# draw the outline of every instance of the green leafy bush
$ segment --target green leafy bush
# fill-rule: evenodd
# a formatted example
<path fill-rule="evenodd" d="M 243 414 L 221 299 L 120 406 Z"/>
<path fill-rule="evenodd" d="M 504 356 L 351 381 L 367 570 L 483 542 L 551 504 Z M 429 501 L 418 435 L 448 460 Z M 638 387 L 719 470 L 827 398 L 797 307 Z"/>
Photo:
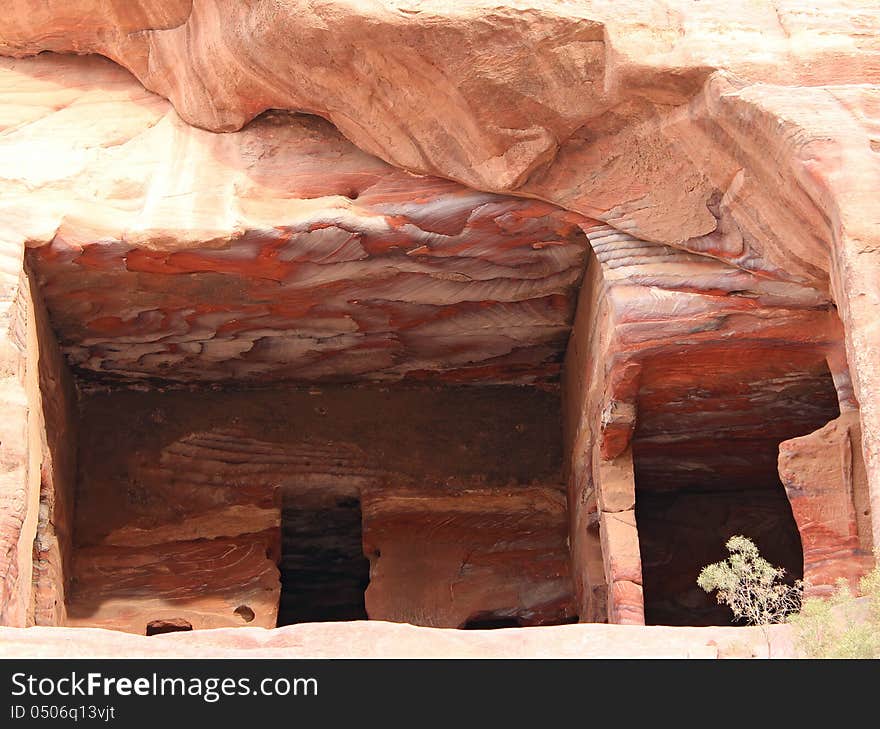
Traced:
<path fill-rule="evenodd" d="M 799 654 L 812 658 L 880 658 L 880 563 L 859 582 L 859 597 L 853 594 L 846 580 L 840 579 L 830 598 L 810 598 L 802 601 L 803 583 L 785 584 L 783 569 L 774 566 L 761 556 L 755 544 L 744 536 L 734 536 L 725 544 L 730 556 L 726 560 L 704 567 L 696 582 L 707 594 L 717 590 L 718 603 L 729 605 L 736 620 L 759 626 L 775 623 L 788 622 L 793 626 Z"/>
<path fill-rule="evenodd" d="M 726 560 L 703 567 L 696 583 L 707 593 L 717 591 L 717 599 L 720 604 L 726 604 L 732 611 L 735 620 L 751 625 L 762 625 L 784 622 L 789 615 L 796 612 L 800 607 L 803 585 L 799 580 L 792 585 L 784 582 L 785 569 L 774 566 L 761 556 L 757 547 L 751 540 L 743 536 L 732 536 L 725 545 L 730 554 Z"/>
<path fill-rule="evenodd" d="M 789 618 L 796 632 L 797 645 L 802 655 L 813 658 L 880 658 L 880 565 L 876 567 L 860 581 L 859 589 L 863 599 L 858 599 L 852 592 L 844 578 L 838 581 L 836 590 L 829 599 L 811 598 L 805 600 L 800 613 Z"/>

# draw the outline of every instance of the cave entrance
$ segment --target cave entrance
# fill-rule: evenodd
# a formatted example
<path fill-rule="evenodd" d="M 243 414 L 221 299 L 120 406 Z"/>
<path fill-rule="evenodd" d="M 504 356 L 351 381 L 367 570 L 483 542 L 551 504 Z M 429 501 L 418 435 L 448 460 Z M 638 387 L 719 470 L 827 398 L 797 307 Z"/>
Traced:
<path fill-rule="evenodd" d="M 560 408 L 560 376 L 581 282 L 591 248 L 579 217 L 545 202 L 478 192 L 445 180 L 415 177 L 367 158 L 319 121 L 272 113 L 250 129 L 267 137 L 265 174 L 290 171 L 280 202 L 304 201 L 303 218 L 277 225 L 272 204 L 249 225 L 220 233 L 190 221 L 133 239 L 116 234 L 139 224 L 137 216 L 95 236 L 89 227 L 28 249 L 26 263 L 45 311 L 41 334 L 68 383 L 61 397 L 47 390 L 46 428 L 53 454 L 38 541 L 63 547 L 63 559 L 40 555 L 42 584 L 57 582 L 52 570 L 62 570 L 71 589 L 48 602 L 42 623 L 109 628 L 143 634 L 186 622 L 195 630 L 363 618 L 457 628 L 475 613 L 514 615 L 522 626 L 570 619 L 574 615 Z M 306 184 L 317 157 L 353 180 L 330 184 L 324 171 Z M 61 380 L 47 370 L 47 389 Z M 366 191 L 395 190 L 393 199 Z"/>
<path fill-rule="evenodd" d="M 700 363 L 684 358 L 647 366 L 640 395 L 640 422 L 632 442 L 636 490 L 636 515 L 641 553 L 646 623 L 670 625 L 733 625 L 730 610 L 697 587 L 696 579 L 703 566 L 726 558 L 725 541 L 735 534 L 751 538 L 768 561 L 784 568 L 790 581 L 803 577 L 803 553 L 800 536 L 777 467 L 779 442 L 814 431 L 839 415 L 837 396 L 827 365 L 815 352 L 762 351 L 737 353 L 707 352 Z M 693 385 L 697 373 L 700 385 Z"/>
<path fill-rule="evenodd" d="M 66 625 L 110 628 L 141 634 L 223 627 L 272 627 L 300 623 L 370 619 L 449 628 L 461 627 L 472 616 L 513 617 L 520 627 L 568 622 L 575 615 L 567 543 L 567 503 L 561 473 L 561 405 L 558 390 L 514 386 L 338 385 L 241 389 L 91 388 L 81 379 L 75 429 L 78 434 L 71 589 L 67 597 Z"/>
<path fill-rule="evenodd" d="M 362 545 L 362 518 L 360 500 L 354 496 L 336 497 L 331 493 L 311 493 L 311 499 L 300 494 L 294 486 L 283 487 L 280 576 L 281 580 L 281 594 L 278 617 L 278 626 L 304 622 L 368 620 L 364 597 L 370 574 L 370 563 L 364 555 Z"/>

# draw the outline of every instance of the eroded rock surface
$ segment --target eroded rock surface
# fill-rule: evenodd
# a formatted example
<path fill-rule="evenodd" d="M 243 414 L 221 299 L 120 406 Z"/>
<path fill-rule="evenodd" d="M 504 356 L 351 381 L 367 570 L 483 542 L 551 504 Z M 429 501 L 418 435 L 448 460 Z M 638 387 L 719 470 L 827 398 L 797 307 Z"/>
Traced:
<path fill-rule="evenodd" d="M 470 620 L 508 619 L 520 625 L 554 624 L 574 619 L 571 577 L 568 566 L 566 508 L 562 479 L 558 394 L 529 388 L 494 387 L 392 388 L 338 387 L 304 390 L 108 392 L 85 398 L 81 404 L 75 552 L 66 624 L 119 629 L 142 634 L 156 621 L 184 620 L 195 629 L 246 625 L 270 627 L 296 622 L 370 619 L 459 628 Z M 237 610 L 243 606 L 253 613 L 246 622 Z"/>
<path fill-rule="evenodd" d="M 4 453 L 0 473 L 0 603 L 4 623 L 60 622 L 51 577 L 66 568 L 65 496 L 64 407 L 24 420 L 68 375 L 40 379 L 31 303 L 43 296 L 54 333 L 83 390 L 189 386 L 235 399 L 229 385 L 366 380 L 562 386 L 565 473 L 531 472 L 508 502 L 505 478 L 477 478 L 485 500 L 470 497 L 476 470 L 454 476 L 377 465 L 371 446 L 280 441 L 216 418 L 180 432 L 127 474 L 111 472 L 95 492 L 109 494 L 136 471 L 155 484 L 144 504 L 128 496 L 113 527 L 96 526 L 96 511 L 76 511 L 91 527 L 77 547 L 117 565 L 104 549 L 192 549 L 261 533 L 279 467 L 293 471 L 307 458 L 345 463 L 282 486 L 282 513 L 299 500 L 340 526 L 357 498 L 378 487 L 363 525 L 367 545 L 394 545 L 372 564 L 399 573 L 419 529 L 451 532 L 433 565 L 442 589 L 464 543 L 501 560 L 499 594 L 516 585 L 499 530 L 534 511 L 546 534 L 523 537 L 522 564 L 556 563 L 528 585 L 547 584 L 563 617 L 639 624 L 665 610 L 669 623 L 709 610 L 692 595 L 694 572 L 733 529 L 771 540 L 765 549 L 822 585 L 863 572 L 880 530 L 880 202 L 880 17 L 876 8 L 855 0 L 833 6 L 766 0 L 743 7 L 735 20 L 721 1 L 441 3 L 435 0 L 358 3 L 54 0 L 39 5 L 13 1 L 0 41 L 0 130 L 0 307 Z M 408 606 L 399 612 L 380 581 L 372 586 L 374 600 L 398 620 L 417 616 L 423 575 L 403 584 Z M 568 504 L 545 523 L 525 496 L 567 480 Z M 438 624 L 500 619 L 494 607 L 481 616 L 434 599 Z M 567 508 L 571 600 L 554 586 L 564 570 L 558 523 Z M 213 467 L 218 483 L 196 480 L 212 448 L 242 460 Z M 162 614 L 152 631 L 179 629 L 199 617 Z M 498 445 L 479 468 L 499 473 L 508 449 Z M 380 497 L 401 490 L 419 497 L 404 510 Z M 300 524 L 279 542 L 322 537 Z M 289 571 L 315 575 L 315 562 L 297 556 Z M 265 550 L 251 577 L 276 568 Z M 340 473 L 359 478 L 338 489 L 330 482 Z M 22 273 L 25 247 L 34 291 Z"/>
<path fill-rule="evenodd" d="M 150 638 L 99 629 L 34 628 L 21 631 L 0 626 L 0 639 L 4 657 L 46 657 L 57 658 L 137 656 L 164 658 L 227 657 L 244 658 L 493 658 L 539 658 L 646 657 L 667 658 L 768 657 L 790 658 L 796 656 L 790 626 L 771 626 L 763 632 L 760 628 L 674 628 L 655 626 L 573 625 L 481 631 L 460 631 L 372 621 L 344 623 L 311 623 L 271 630 L 243 628 L 157 634 Z"/>
<path fill-rule="evenodd" d="M 564 623 L 575 621 L 566 539 L 567 535 L 565 496 L 561 489 L 535 486 L 518 489 L 486 488 L 438 490 L 425 485 L 418 489 L 366 490 L 364 497 L 364 548 L 371 561 L 371 578 L 366 594 L 367 613 L 374 618 L 436 627 L 473 628 L 504 626 L 508 627 Z"/>
<path fill-rule="evenodd" d="M 43 58 L 2 62 L 0 93 L 12 100 L 2 144 L 4 162 L 0 173 L 9 186 L 10 224 L 24 226 L 32 249 L 29 257 L 66 356 L 74 369 L 123 381 L 151 378 L 184 382 L 244 382 L 422 378 L 438 375 L 454 381 L 529 382 L 554 378 L 566 343 L 588 246 L 578 217 L 544 203 L 477 192 L 448 181 L 410 175 L 356 149 L 322 120 L 277 113 L 262 117 L 236 135 L 213 134 L 185 125 L 163 99 L 145 93 L 131 76 L 105 60 Z M 54 68 L 78 85 L 63 109 L 45 73 Z M 50 226 L 43 241 L 29 226 Z"/>
<path fill-rule="evenodd" d="M 873 544 L 870 526 L 870 507 L 864 464 L 860 448 L 860 437 L 857 413 L 848 411 L 815 432 L 781 443 L 779 450 L 779 471 L 802 536 L 804 564 L 804 577 L 809 595 L 829 595 L 839 579 L 845 579 L 855 591 L 858 587 L 858 580 L 873 567 Z"/>

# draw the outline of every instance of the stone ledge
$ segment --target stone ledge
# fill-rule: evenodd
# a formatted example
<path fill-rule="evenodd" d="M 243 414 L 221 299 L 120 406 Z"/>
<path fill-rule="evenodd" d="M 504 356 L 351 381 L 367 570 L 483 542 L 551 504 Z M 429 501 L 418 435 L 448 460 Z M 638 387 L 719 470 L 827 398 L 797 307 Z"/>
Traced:
<path fill-rule="evenodd" d="M 681 627 L 586 624 L 477 631 L 431 628 L 376 621 L 357 621 L 338 623 L 307 623 L 275 629 L 234 628 L 174 633 L 145 637 L 101 629 L 83 628 L 0 628 L 0 658 L 110 658 L 124 655 L 135 658 L 551 658 L 659 658 L 768 657 L 768 641 L 760 628 L 736 627 Z M 791 658 L 796 656 L 790 627 L 780 625 L 767 628 L 771 658 Z"/>

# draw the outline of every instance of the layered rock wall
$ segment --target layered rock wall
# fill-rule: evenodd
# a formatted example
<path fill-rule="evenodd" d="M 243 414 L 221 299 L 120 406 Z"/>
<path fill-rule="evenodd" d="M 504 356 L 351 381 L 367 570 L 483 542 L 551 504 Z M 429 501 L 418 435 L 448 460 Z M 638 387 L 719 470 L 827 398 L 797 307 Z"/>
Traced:
<path fill-rule="evenodd" d="M 277 3 L 272 2 L 56 0 L 39 5 L 14 1 L 0 35 L 1 118 L 2 397 L 11 417 L 3 424 L 0 595 L 4 623 L 22 625 L 55 609 L 44 579 L 64 564 L 64 529 L 69 443 L 56 439 L 69 419 L 69 386 L 30 363 L 23 248 L 62 352 L 87 387 L 219 386 L 341 381 L 504 383 L 562 389 L 573 608 L 581 619 L 642 623 L 656 566 L 677 549 L 640 531 L 639 493 L 655 517 L 710 486 L 720 523 L 771 533 L 789 519 L 803 542 L 803 571 L 821 586 L 864 572 L 880 533 L 880 290 L 880 202 L 880 16 L 875 6 L 856 1 L 821 6 L 766 0 L 731 13 L 724 2 L 485 2 Z M 247 454 L 275 451 L 215 423 L 177 444 L 189 450 L 208 438 L 240 439 Z M 738 490 L 756 495 L 747 510 L 733 503 Z M 203 503 L 188 516 L 208 530 Z M 480 518 L 498 520 L 496 505 Z"/>
<path fill-rule="evenodd" d="M 429 488 L 367 490 L 364 501 L 364 550 L 371 558 L 370 584 L 366 592 L 367 613 L 371 618 L 436 627 L 465 628 L 549 625 L 576 621 L 578 617 L 573 606 L 566 523 L 565 496 L 558 487 L 534 486 L 518 489 L 496 488 L 441 490 Z"/>
<path fill-rule="evenodd" d="M 77 430 L 76 426 L 77 396 L 73 378 L 58 345 L 39 291 L 30 277 L 28 284 L 32 312 L 29 318 L 28 351 L 36 356 L 35 366 L 38 382 L 30 382 L 31 393 L 29 419 L 30 443 L 41 443 L 39 516 L 33 546 L 33 582 L 34 596 L 33 619 L 37 625 L 62 625 L 66 618 L 66 603 L 73 562 L 73 523 L 77 457 Z"/>
<path fill-rule="evenodd" d="M 277 113 L 261 118 L 236 135 L 213 134 L 185 125 L 165 101 L 145 93 L 131 76 L 105 60 L 43 57 L 0 65 L 0 88 L 21 103 L 10 106 L 2 173 L 10 189 L 10 215 L 18 224 L 48 226 L 46 233 L 26 231 L 29 256 L 67 359 L 79 373 L 120 382 L 157 379 L 186 383 L 445 378 L 450 381 L 527 383 L 555 378 L 569 332 L 587 246 L 578 217 L 544 203 L 477 192 L 445 180 L 407 175 L 356 149 L 322 120 Z M 57 72 L 76 80 L 80 91 L 59 111 L 53 85 L 44 76 Z M 52 153 L 52 165 L 33 164 Z"/>
<path fill-rule="evenodd" d="M 857 589 L 859 579 L 873 566 L 873 547 L 870 518 L 870 505 L 857 414 L 848 410 L 816 432 L 781 443 L 779 451 L 779 471 L 800 530 L 803 544 L 804 574 L 808 595 L 829 595 L 839 579 L 846 579 L 852 589 Z"/>
<path fill-rule="evenodd" d="M 30 309 L 28 282 L 22 268 L 21 247 L 5 243 L 0 249 L 2 296 L 0 303 L 0 361 L 2 365 L 0 387 L 4 417 L 0 419 L 0 443 L 3 449 L 0 464 L 0 595 L 0 616 L 4 625 L 23 627 L 33 622 L 33 545 L 36 534 L 40 494 L 39 472 L 42 448 L 38 433 L 31 433 L 28 409 L 29 401 L 38 401 L 39 394 L 32 389 L 38 384 L 38 376 L 35 372 L 35 352 L 28 352 L 28 313 Z"/>
<path fill-rule="evenodd" d="M 559 404 L 557 394 L 532 388 L 482 387 L 389 388 L 339 386 L 307 389 L 110 391 L 84 397 L 78 422 L 81 435 L 75 521 L 76 547 L 66 625 L 114 628 L 144 635 L 151 622 L 205 628 L 247 626 L 270 627 L 309 620 L 370 619 L 459 628 L 471 619 L 508 618 L 524 625 L 557 624 L 575 618 L 568 558 L 565 498 L 560 475 Z"/>

